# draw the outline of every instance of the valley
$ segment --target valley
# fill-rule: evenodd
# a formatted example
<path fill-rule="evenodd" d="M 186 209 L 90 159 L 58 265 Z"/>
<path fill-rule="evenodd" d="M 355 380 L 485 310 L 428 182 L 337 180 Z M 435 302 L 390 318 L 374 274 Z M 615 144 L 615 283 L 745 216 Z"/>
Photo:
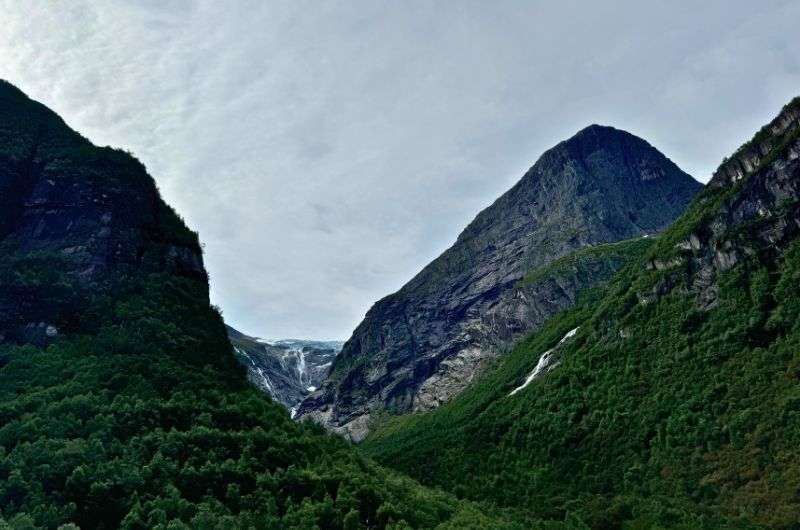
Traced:
<path fill-rule="evenodd" d="M 243 334 L 227 324 L 211 301 L 201 239 L 164 200 L 144 165 L 126 151 L 97 146 L 70 128 L 60 117 L 7 82 L 0 82 L 0 493 L 0 528 L 92 529 L 277 528 L 374 529 L 796 528 L 800 511 L 800 122 L 800 98 L 793 100 L 720 165 L 707 185 L 701 185 L 645 140 L 613 127 L 592 125 L 547 150 L 516 185 L 476 216 L 449 248 L 395 293 L 376 302 L 348 341 L 265 340 Z"/>
<path fill-rule="evenodd" d="M 333 361 L 342 348 L 342 342 L 287 339 L 269 341 L 248 336 L 227 325 L 228 336 L 240 361 L 247 368 L 249 380 L 261 390 L 289 409 L 291 417 L 295 415 L 297 405 L 308 395 L 319 387 L 328 375 Z"/>

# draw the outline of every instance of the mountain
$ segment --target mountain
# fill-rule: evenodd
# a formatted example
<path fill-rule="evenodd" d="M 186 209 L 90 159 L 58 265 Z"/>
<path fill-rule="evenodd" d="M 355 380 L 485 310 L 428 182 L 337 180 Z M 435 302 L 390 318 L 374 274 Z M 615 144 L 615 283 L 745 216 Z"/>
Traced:
<path fill-rule="evenodd" d="M 370 418 L 386 410 L 393 414 L 434 409 L 463 390 L 487 365 L 517 339 L 540 327 L 552 315 L 574 304 L 578 291 L 605 281 L 626 262 L 627 252 L 601 245 L 658 233 L 680 215 L 701 185 L 644 140 L 612 127 L 592 125 L 544 153 L 521 180 L 483 212 L 458 236 L 457 242 L 397 292 L 375 303 L 344 346 L 322 388 L 304 400 L 298 410 L 298 417 L 309 418 L 357 441 L 368 433 Z M 553 270 L 547 267 L 578 249 L 590 249 L 580 259 Z"/>
<path fill-rule="evenodd" d="M 328 374 L 333 360 L 342 348 L 342 341 L 316 341 L 291 339 L 268 341 L 246 335 L 226 325 L 228 336 L 241 363 L 247 368 L 249 380 L 261 390 L 286 407 L 293 416 L 295 406 L 305 397 L 319 386 Z"/>
<path fill-rule="evenodd" d="M 572 521 L 577 528 L 797 528 L 800 523 L 800 246 L 800 98 L 796 99 L 720 166 L 709 183 L 680 218 L 605 287 L 549 321 L 456 399 L 431 413 L 388 418 L 362 446 L 368 454 L 427 483 L 468 498 L 487 500 L 502 506 L 525 506 L 534 518 Z"/>
<path fill-rule="evenodd" d="M 0 528 L 164 529 L 191 528 L 462 528 L 467 527 L 520 528 L 526 525 L 493 510 L 425 487 L 376 465 L 341 440 L 325 434 L 320 428 L 291 421 L 285 409 L 251 386 L 232 349 L 220 314 L 208 302 L 208 282 L 197 237 L 164 202 L 142 164 L 123 151 L 95 146 L 67 127 L 59 117 L 9 84 L 0 81 L 0 331 Z"/>

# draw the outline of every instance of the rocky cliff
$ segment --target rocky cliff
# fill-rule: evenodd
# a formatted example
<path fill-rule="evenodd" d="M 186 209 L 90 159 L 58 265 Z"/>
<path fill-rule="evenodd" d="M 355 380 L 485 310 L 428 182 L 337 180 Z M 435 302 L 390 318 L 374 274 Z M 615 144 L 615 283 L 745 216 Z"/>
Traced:
<path fill-rule="evenodd" d="M 290 410 L 292 416 L 298 403 L 322 384 L 329 372 L 332 362 L 344 344 L 338 341 L 321 341 L 290 339 L 268 341 L 246 335 L 227 325 L 228 336 L 240 361 L 248 371 L 248 378 L 254 385 Z"/>
<path fill-rule="evenodd" d="M 430 264 L 399 291 L 375 303 L 338 356 L 328 380 L 301 404 L 298 415 L 321 423 L 358 441 L 367 433 L 370 415 L 381 410 L 397 413 L 435 408 L 462 390 L 484 366 L 515 339 L 539 327 L 550 315 L 573 304 L 578 291 L 608 278 L 623 260 L 600 260 L 568 279 L 539 274 L 535 271 L 579 249 L 657 233 L 670 224 L 683 210 L 701 186 L 643 139 L 610 127 L 592 125 L 546 152 L 513 188 L 486 209 L 460 234 L 455 244 Z M 536 281 L 523 281 L 527 274 Z"/>
<path fill-rule="evenodd" d="M 800 233 L 800 160 L 800 98 L 796 98 L 783 108 L 780 114 L 720 165 L 706 188 L 681 221 L 664 241 L 660 241 L 656 256 L 647 265 L 652 269 L 666 271 L 664 279 L 650 293 L 639 293 L 642 299 L 653 299 L 671 290 L 676 283 L 671 277 L 689 270 L 692 278 L 692 290 L 697 293 L 699 306 L 703 309 L 713 308 L 718 301 L 719 275 L 744 261 L 758 257 L 761 261 L 773 262 Z"/>
<path fill-rule="evenodd" d="M 88 298 L 97 295 L 109 281 L 132 271 L 168 271 L 206 281 L 198 236 L 185 228 L 176 213 L 161 200 L 155 185 L 140 162 L 124 151 L 96 147 L 71 129 L 53 112 L 30 99 L 10 84 L 0 80 L 0 249 L 0 339 L 45 344 L 62 332 L 77 329 L 85 316 L 82 312 Z"/>

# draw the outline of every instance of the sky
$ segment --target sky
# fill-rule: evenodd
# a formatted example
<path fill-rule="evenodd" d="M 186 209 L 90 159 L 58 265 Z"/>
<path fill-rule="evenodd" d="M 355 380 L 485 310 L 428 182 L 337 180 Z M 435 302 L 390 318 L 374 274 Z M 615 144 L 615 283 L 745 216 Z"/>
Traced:
<path fill-rule="evenodd" d="M 611 124 L 645 138 L 698 180 L 707 181 L 715 167 L 800 92 L 800 2 L 792 1 L 491 1 L 305 1 L 73 0 L 69 2 L 0 0 L 0 75 L 60 114 L 70 125 L 96 143 L 128 149 L 147 166 L 166 199 L 200 235 L 211 280 L 211 295 L 229 323 L 246 333 L 266 338 L 346 339 L 374 302 L 393 292 L 450 245 L 478 212 L 514 184 L 545 150 L 591 123 Z"/>

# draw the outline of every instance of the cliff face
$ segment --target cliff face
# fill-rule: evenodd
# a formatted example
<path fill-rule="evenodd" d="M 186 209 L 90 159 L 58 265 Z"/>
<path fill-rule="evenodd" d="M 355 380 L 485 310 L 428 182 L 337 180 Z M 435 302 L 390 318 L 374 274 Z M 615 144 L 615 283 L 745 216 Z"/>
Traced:
<path fill-rule="evenodd" d="M 298 413 L 358 440 L 367 433 L 370 414 L 383 409 L 396 413 L 434 408 L 459 393 L 490 359 L 502 352 L 511 341 L 537 328 L 549 316 L 573 303 L 579 290 L 608 278 L 622 262 L 601 262 L 566 281 L 540 276 L 536 282 L 519 283 L 527 275 L 578 249 L 658 233 L 682 213 L 700 185 L 646 142 L 626 132 L 594 124 L 546 152 L 515 186 L 479 215 L 459 236 L 456 243 L 396 293 L 376 303 L 344 347 L 323 387 L 303 401 Z"/>
<path fill-rule="evenodd" d="M 254 385 L 290 410 L 290 414 L 294 415 L 296 407 L 300 401 L 320 386 L 329 373 L 332 362 L 341 349 L 342 341 L 320 341 L 288 339 L 268 342 L 242 333 L 227 325 L 228 336 L 240 362 L 244 365 L 248 372 L 248 378 Z"/>
<path fill-rule="evenodd" d="M 12 85 L 0 81 L 0 210 L 0 246 L 3 252 L 0 267 L 0 335 L 5 340 L 45 343 L 62 331 L 74 329 L 79 325 L 84 299 L 98 293 L 109 279 L 133 270 L 168 271 L 206 281 L 197 235 L 185 228 L 175 212 L 161 200 L 153 181 L 139 162 L 127 153 L 114 149 L 96 147 L 71 129 L 53 112 L 28 98 Z M 66 298 L 61 291 L 72 291 Z"/>
<path fill-rule="evenodd" d="M 691 272 L 692 290 L 698 294 L 698 306 L 703 309 L 711 309 L 717 304 L 719 292 L 718 275 L 757 255 L 761 260 L 774 261 L 797 237 L 800 232 L 800 156 L 800 98 L 796 98 L 782 109 L 781 113 L 738 150 L 717 169 L 707 187 L 669 238 L 658 243 L 662 251 L 647 264 L 651 269 L 676 270 L 669 273 L 655 292 L 639 294 L 643 298 L 660 296 L 671 289 L 676 282 L 669 278 L 687 269 Z"/>

